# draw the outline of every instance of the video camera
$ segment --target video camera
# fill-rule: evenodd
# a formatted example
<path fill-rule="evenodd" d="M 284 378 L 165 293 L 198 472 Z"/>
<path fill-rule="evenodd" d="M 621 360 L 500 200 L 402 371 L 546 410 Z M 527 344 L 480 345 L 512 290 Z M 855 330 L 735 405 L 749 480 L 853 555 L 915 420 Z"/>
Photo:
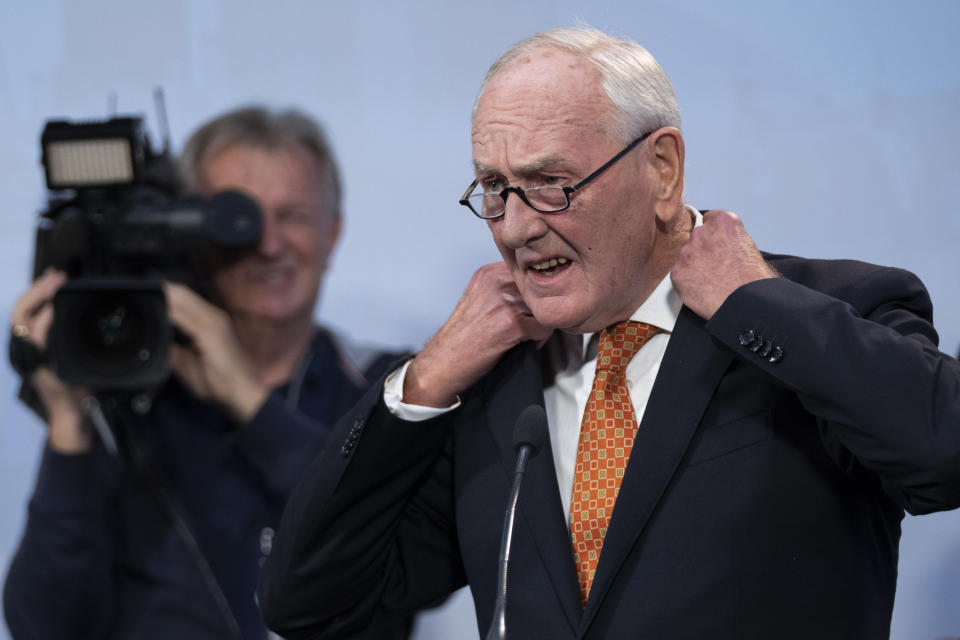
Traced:
<path fill-rule="evenodd" d="M 48 358 L 61 381 L 99 391 L 145 390 L 160 385 L 169 374 L 168 351 L 174 332 L 167 318 L 161 279 L 183 282 L 209 298 L 209 279 L 215 268 L 236 259 L 257 245 L 261 230 L 260 210 L 250 198 L 239 192 L 222 192 L 208 199 L 183 195 L 167 143 L 161 152 L 154 153 L 140 117 L 117 117 L 104 121 L 77 123 L 59 120 L 46 121 L 41 138 L 42 158 L 49 195 L 47 209 L 39 214 L 33 267 L 34 279 L 50 265 L 66 272 L 70 278 L 54 298 L 54 322 L 48 338 Z"/>

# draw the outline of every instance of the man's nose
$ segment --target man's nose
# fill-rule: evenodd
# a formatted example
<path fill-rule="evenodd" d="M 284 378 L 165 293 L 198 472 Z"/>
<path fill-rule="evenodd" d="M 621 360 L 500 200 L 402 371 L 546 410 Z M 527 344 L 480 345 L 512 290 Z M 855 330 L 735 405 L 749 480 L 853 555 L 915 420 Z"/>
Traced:
<path fill-rule="evenodd" d="M 517 249 L 546 234 L 548 228 L 544 220 L 545 214 L 537 211 L 531 207 L 515 192 L 509 192 L 504 204 L 504 215 L 499 221 L 500 227 L 500 238 L 503 243 L 512 249 Z"/>
<path fill-rule="evenodd" d="M 275 255 L 282 250 L 285 245 L 285 239 L 284 232 L 276 217 L 270 214 L 264 214 L 261 235 L 257 250 L 261 255 L 271 256 Z"/>

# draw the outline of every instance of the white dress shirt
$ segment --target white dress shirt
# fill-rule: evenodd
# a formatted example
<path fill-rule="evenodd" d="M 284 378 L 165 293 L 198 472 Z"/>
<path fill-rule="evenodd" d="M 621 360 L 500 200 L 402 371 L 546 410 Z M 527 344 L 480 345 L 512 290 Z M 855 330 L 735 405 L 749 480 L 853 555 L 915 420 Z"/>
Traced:
<path fill-rule="evenodd" d="M 552 379 L 544 378 L 544 399 L 557 482 L 564 511 L 568 514 L 573 483 L 581 421 L 592 386 L 596 366 L 598 333 L 579 335 L 556 332 L 542 349 Z M 642 419 L 653 385 L 682 305 L 668 274 L 629 319 L 654 325 L 662 330 L 648 340 L 631 360 L 626 369 L 626 380 L 638 424 Z M 409 362 L 387 377 L 383 398 L 389 410 L 402 419 L 413 421 L 428 419 L 459 407 L 459 402 L 448 408 L 432 408 L 402 403 L 403 382 Z M 702 214 L 688 206 L 697 226 L 702 224 Z"/>

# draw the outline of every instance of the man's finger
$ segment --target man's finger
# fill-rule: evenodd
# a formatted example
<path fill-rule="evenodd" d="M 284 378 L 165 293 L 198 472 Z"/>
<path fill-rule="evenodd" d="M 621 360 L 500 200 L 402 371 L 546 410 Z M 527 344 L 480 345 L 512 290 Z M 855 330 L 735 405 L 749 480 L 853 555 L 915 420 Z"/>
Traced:
<path fill-rule="evenodd" d="M 45 305 L 35 314 L 30 329 L 29 339 L 42 350 L 46 348 L 50 328 L 53 322 L 54 314 L 52 305 Z"/>
<path fill-rule="evenodd" d="M 46 304 L 51 300 L 56 292 L 66 281 L 66 275 L 62 272 L 48 269 L 43 275 L 39 277 L 27 291 L 18 298 L 13 307 L 11 315 L 12 324 L 28 326 L 34 315 Z"/>
<path fill-rule="evenodd" d="M 710 210 L 703 214 L 702 215 L 704 224 L 714 224 L 724 219 L 730 220 L 736 222 L 740 222 L 740 217 L 735 213 L 728 210 Z"/>
<path fill-rule="evenodd" d="M 164 282 L 163 286 L 168 308 L 168 314 L 172 323 L 194 340 L 204 333 L 225 331 L 225 315 L 220 309 L 209 303 L 187 287 L 178 283 Z"/>

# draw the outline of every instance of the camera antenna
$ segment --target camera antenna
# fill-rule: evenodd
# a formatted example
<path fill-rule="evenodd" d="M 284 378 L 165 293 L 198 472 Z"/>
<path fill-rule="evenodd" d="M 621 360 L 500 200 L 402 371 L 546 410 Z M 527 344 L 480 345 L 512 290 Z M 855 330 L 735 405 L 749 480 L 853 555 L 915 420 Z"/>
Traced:
<path fill-rule="evenodd" d="M 156 87 L 154 90 L 154 98 L 158 119 L 158 124 L 163 142 L 162 153 L 169 154 L 171 150 L 170 132 L 165 103 L 164 95 L 162 87 Z"/>

